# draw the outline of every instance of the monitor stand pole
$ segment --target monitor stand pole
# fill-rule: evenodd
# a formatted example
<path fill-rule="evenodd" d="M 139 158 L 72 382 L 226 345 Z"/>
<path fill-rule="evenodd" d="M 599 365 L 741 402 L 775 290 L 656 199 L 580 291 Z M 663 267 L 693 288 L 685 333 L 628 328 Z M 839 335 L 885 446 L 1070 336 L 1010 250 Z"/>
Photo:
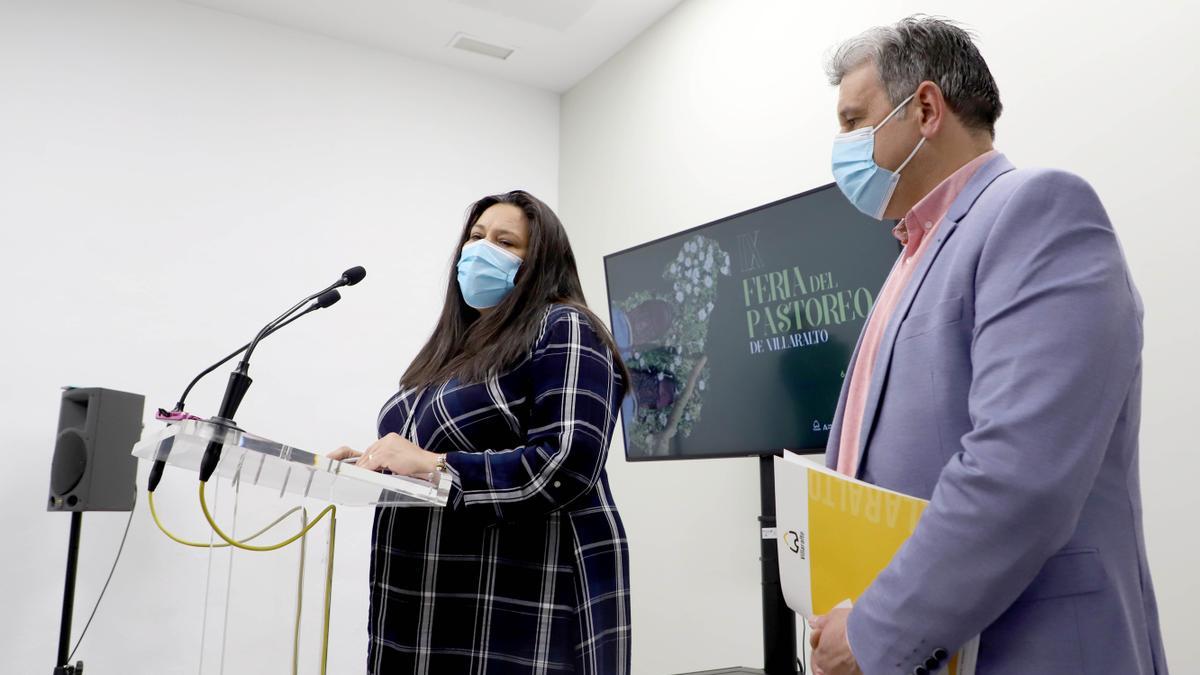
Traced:
<path fill-rule="evenodd" d="M 765 675 L 797 675 L 796 615 L 786 604 L 782 592 L 778 563 L 777 539 L 773 534 L 776 527 L 775 492 L 773 463 L 774 455 L 759 456 L 760 477 L 761 514 L 759 518 L 761 531 L 761 557 L 764 667 Z"/>

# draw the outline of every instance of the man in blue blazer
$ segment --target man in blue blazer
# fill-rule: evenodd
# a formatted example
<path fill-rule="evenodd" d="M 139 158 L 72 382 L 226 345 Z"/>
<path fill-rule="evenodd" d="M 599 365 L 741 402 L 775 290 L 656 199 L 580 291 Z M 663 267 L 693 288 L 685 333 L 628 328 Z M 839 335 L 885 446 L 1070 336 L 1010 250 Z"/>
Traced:
<path fill-rule="evenodd" d="M 838 184 L 856 206 L 876 218 L 901 219 L 894 233 L 904 245 L 852 357 L 828 446 L 828 465 L 877 485 L 931 500 L 912 537 L 852 608 L 834 611 L 814 621 L 814 669 L 823 675 L 938 672 L 964 643 L 981 634 L 977 670 L 980 675 L 1167 674 L 1143 533 L 1138 461 L 1142 358 L 1142 306 L 1111 224 L 1094 190 L 1081 178 L 1056 170 L 1017 169 L 991 146 L 1001 106 L 995 81 L 968 34 L 948 21 L 916 17 L 868 31 L 838 48 L 829 65 L 830 80 L 839 87 L 840 134 L 834 144 L 833 167 Z"/>

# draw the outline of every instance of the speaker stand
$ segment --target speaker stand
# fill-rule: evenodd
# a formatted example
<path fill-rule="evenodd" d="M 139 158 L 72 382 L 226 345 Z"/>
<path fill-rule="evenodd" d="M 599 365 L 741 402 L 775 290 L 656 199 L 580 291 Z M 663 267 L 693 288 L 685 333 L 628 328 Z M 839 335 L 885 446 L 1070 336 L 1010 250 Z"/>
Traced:
<path fill-rule="evenodd" d="M 71 515 L 71 521 L 68 548 L 62 613 L 57 660 L 53 675 L 83 675 L 83 664 L 80 660 L 73 666 L 67 664 L 70 654 L 70 642 L 74 595 L 76 582 L 82 516 L 82 512 L 74 511 Z"/>

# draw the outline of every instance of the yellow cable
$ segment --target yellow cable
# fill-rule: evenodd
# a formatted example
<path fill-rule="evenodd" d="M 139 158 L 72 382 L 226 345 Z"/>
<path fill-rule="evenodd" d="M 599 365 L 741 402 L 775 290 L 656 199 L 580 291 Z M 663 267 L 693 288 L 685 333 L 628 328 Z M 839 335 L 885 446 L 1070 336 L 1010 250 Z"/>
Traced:
<path fill-rule="evenodd" d="M 324 623 L 322 641 L 322 661 L 321 674 L 325 675 L 329 644 L 329 633 L 331 610 L 332 587 L 334 564 L 334 559 L 336 528 L 336 511 L 331 515 L 330 524 L 327 563 L 325 593 Z"/>
<path fill-rule="evenodd" d="M 325 586 L 321 674 L 325 675 L 327 667 L 332 591 L 336 529 L 336 506 L 331 505 L 322 510 L 312 522 L 307 521 L 307 510 L 300 507 L 294 507 L 257 532 L 242 540 L 234 540 L 219 528 L 207 507 L 204 491 L 205 482 L 201 482 L 199 492 L 202 510 L 211 528 L 225 543 L 212 544 L 185 540 L 169 531 L 163 524 L 158 516 L 152 491 L 147 493 L 150 511 L 154 522 L 161 532 L 173 541 L 186 546 L 200 548 L 216 548 L 233 547 L 246 550 L 260 552 L 277 550 L 305 537 L 325 514 L 330 514 L 330 529 Z M 292 514 L 297 512 L 302 512 L 302 528 L 299 533 L 277 544 L 269 546 L 251 546 L 247 544 L 272 529 Z M 298 639 L 299 623 L 299 614 L 296 628 Z M 296 666 L 294 653 L 293 668 Z"/>
<path fill-rule="evenodd" d="M 153 520 L 160 531 L 173 541 L 186 546 L 198 548 L 220 548 L 229 547 L 229 543 L 222 543 L 210 544 L 206 542 L 196 542 L 183 539 L 166 529 L 157 514 L 154 499 L 154 492 L 148 492 L 149 507 Z M 247 543 L 257 538 L 272 529 L 294 513 L 300 511 L 302 507 L 294 507 L 266 526 L 250 536 L 239 541 L 239 543 Z"/>
<path fill-rule="evenodd" d="M 302 617 L 304 590 L 304 579 L 306 556 L 306 538 L 301 538 L 300 543 L 299 570 L 297 585 L 296 613 L 294 625 L 292 663 L 292 675 L 299 675 L 299 651 Z M 308 521 L 307 509 L 303 509 L 301 519 L 302 527 L 307 525 Z"/>
<path fill-rule="evenodd" d="M 254 546 L 235 541 L 221 529 L 212 516 L 207 506 L 205 495 L 206 482 L 201 481 L 198 490 L 201 507 L 206 519 L 215 533 L 229 545 L 245 550 L 262 552 L 278 550 L 306 536 L 311 529 L 326 515 L 330 514 L 330 532 L 325 591 L 325 607 L 322 640 L 322 655 L 321 674 L 325 675 L 327 666 L 333 573 L 334 565 L 334 549 L 336 529 L 336 505 L 330 505 L 323 509 L 311 522 L 306 525 L 295 535 L 277 544 L 268 546 Z"/>
<path fill-rule="evenodd" d="M 274 545 L 264 546 L 251 545 L 236 541 L 223 531 L 215 521 L 207 507 L 205 495 L 205 487 L 206 483 L 202 481 L 199 485 L 199 495 L 201 507 L 206 519 L 217 535 L 229 545 L 245 550 L 261 552 L 278 550 L 298 540 L 305 535 L 326 515 L 337 510 L 335 505 L 330 505 L 323 509 L 309 524 L 305 526 L 296 534 Z"/>

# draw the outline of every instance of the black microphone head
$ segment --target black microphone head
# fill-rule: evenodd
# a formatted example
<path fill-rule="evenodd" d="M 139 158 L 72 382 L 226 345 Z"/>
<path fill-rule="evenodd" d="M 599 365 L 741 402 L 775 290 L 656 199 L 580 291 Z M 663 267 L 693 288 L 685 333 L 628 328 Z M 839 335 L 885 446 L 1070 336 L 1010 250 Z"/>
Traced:
<path fill-rule="evenodd" d="M 331 290 L 317 297 L 315 304 L 316 304 L 318 308 L 326 308 L 340 301 L 341 297 L 340 293 L 336 290 Z"/>
<path fill-rule="evenodd" d="M 366 272 L 364 267 L 360 266 L 356 266 L 345 271 L 341 278 L 345 285 L 354 285 L 360 282 L 365 276 Z"/>

